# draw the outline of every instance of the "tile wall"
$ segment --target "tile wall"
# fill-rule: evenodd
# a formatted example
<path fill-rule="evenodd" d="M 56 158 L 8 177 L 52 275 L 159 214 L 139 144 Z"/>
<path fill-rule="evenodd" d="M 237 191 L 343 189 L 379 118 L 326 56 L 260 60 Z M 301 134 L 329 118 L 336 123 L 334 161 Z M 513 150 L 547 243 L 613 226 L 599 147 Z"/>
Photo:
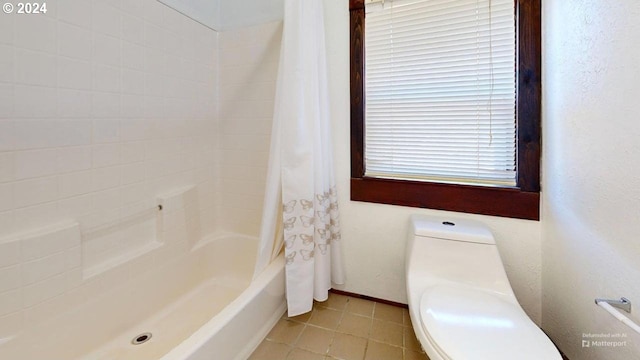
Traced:
<path fill-rule="evenodd" d="M 104 278 L 95 280 L 93 285 L 81 289 L 78 276 L 60 276 L 61 272 L 44 270 L 51 263 L 77 269 L 79 263 L 63 259 L 76 259 L 78 254 L 52 253 L 60 261 L 20 263 L 9 257 L 16 249 L 13 240 L 22 233 L 68 221 L 78 222 L 81 235 L 106 224 L 115 233 L 126 231 L 125 220 L 156 206 L 156 195 L 181 187 L 194 185 L 197 192 L 197 211 L 199 231 L 205 234 L 215 229 L 217 145 L 217 33 L 152 0 L 60 0 L 49 2 L 47 14 L 34 15 L 0 14 L 0 338 L 10 335 L 69 304 L 61 289 L 76 293 L 73 300 L 91 298 L 98 289 L 110 286 Z M 123 240 L 116 243 L 102 243 L 90 250 L 94 255 L 102 249 L 113 250 L 115 245 L 125 248 L 136 242 Z M 155 259 L 150 258 L 139 266 L 153 267 Z M 226 147 L 221 147 L 231 158 L 240 156 Z M 28 284 L 35 293 L 27 294 L 23 288 Z M 154 236 L 151 226 L 142 236 Z M 34 272 L 51 276 L 31 277 Z M 120 272 L 111 282 L 127 275 Z"/>
<path fill-rule="evenodd" d="M 219 109 L 220 189 L 220 225 L 227 231 L 257 236 L 259 232 L 269 152 L 275 91 L 282 30 L 282 22 L 273 22 L 250 27 L 227 31 L 220 33 L 219 53 L 220 61 Z"/>

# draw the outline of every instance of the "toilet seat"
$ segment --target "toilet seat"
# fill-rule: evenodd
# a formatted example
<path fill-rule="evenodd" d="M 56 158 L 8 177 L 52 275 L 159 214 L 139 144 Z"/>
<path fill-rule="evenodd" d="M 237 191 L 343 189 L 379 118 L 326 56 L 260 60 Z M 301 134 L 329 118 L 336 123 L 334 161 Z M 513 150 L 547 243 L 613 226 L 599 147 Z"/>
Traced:
<path fill-rule="evenodd" d="M 529 319 L 520 306 L 501 295 L 463 286 L 438 285 L 425 290 L 420 300 L 420 311 L 421 325 L 431 344 L 440 354 L 445 359 L 509 360 L 513 359 L 526 360 L 552 360 L 561 359 L 555 347 L 542 331 Z"/>

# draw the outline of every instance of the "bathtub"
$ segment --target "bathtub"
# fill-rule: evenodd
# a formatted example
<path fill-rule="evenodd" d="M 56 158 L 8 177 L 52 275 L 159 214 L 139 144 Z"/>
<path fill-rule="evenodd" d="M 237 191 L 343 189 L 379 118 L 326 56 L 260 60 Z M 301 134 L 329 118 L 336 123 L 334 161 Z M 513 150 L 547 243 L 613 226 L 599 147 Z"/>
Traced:
<path fill-rule="evenodd" d="M 45 359 L 50 360 L 86 359 L 91 360 L 240 360 L 248 357 L 286 310 L 285 298 L 284 261 L 282 256 L 275 261 L 255 280 L 251 281 L 257 246 L 256 238 L 234 235 L 224 235 L 203 241 L 192 250 L 183 253 L 143 274 L 122 272 L 122 281 L 95 298 L 89 299 L 81 306 L 71 308 L 45 322 L 26 330 L 0 345 L 0 359 L 25 360 Z M 133 345 L 132 340 L 145 333 L 151 334 L 143 344 Z"/>

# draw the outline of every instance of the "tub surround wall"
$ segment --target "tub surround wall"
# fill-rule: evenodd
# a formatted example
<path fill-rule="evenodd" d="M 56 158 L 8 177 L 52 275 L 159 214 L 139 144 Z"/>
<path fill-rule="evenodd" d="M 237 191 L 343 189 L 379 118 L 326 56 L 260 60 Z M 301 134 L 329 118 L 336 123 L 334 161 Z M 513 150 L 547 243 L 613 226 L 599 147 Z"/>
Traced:
<path fill-rule="evenodd" d="M 543 2 L 544 115 L 543 204 L 543 327 L 570 359 L 602 359 L 621 360 L 640 358 L 640 337 L 593 303 L 596 297 L 612 298 L 627 297 L 635 304 L 640 303 L 640 243 L 637 238 L 640 228 L 638 217 L 640 210 L 640 161 L 638 142 L 640 135 L 637 104 L 640 91 L 637 80 L 640 76 L 640 51 L 636 45 L 640 33 L 640 3 L 632 0 L 609 2 L 551 0 Z M 618 347 L 583 347 L 582 340 L 626 341 L 626 345 Z M 582 338 L 584 334 L 626 334 L 628 338 Z M 638 308 L 634 305 L 630 318 L 640 323 Z"/>
<path fill-rule="evenodd" d="M 153 0 L 123 1 L 64 1 L 48 2 L 47 15 L 3 15 L 0 24 L 0 339 L 91 298 L 138 272 L 150 269 L 178 253 L 170 248 L 138 257 L 135 261 L 97 276 L 84 275 L 80 263 L 102 263 L 164 237 L 178 236 L 182 216 L 194 220 L 202 236 L 211 233 L 215 226 L 215 191 L 217 91 L 217 33 Z M 77 221 L 81 239 L 79 244 L 29 260 L 29 266 L 15 254 L 15 236 L 61 223 Z M 190 214 L 166 218 L 165 235 L 152 226 L 135 226 L 156 219 L 145 217 L 141 223 L 136 216 L 155 209 L 158 195 L 188 185 L 193 185 L 197 202 L 182 210 Z M 90 232 L 106 228 L 108 235 L 90 239 Z M 35 267 L 38 276 L 29 275 Z"/>
<path fill-rule="evenodd" d="M 283 22 L 279 21 L 238 29 L 221 32 L 220 37 L 219 138 L 220 169 L 219 174 L 220 211 L 219 216 L 221 230 L 255 236 L 259 234 L 270 145 L 276 82 Z"/>

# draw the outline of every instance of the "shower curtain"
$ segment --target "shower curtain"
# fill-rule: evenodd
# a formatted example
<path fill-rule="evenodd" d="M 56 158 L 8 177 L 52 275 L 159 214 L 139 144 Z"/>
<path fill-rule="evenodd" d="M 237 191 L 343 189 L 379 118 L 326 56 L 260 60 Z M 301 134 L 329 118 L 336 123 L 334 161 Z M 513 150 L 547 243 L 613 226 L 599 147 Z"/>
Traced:
<path fill-rule="evenodd" d="M 327 73 L 322 0 L 285 0 L 285 11 L 281 53 L 277 84 L 269 164 L 258 255 L 254 278 L 278 255 L 284 243 L 286 266 L 286 281 L 288 312 L 290 317 L 310 311 L 314 300 L 325 301 L 332 283 L 340 284 L 344 282 L 341 254 L 339 217 L 333 167 L 327 80 Z"/>

